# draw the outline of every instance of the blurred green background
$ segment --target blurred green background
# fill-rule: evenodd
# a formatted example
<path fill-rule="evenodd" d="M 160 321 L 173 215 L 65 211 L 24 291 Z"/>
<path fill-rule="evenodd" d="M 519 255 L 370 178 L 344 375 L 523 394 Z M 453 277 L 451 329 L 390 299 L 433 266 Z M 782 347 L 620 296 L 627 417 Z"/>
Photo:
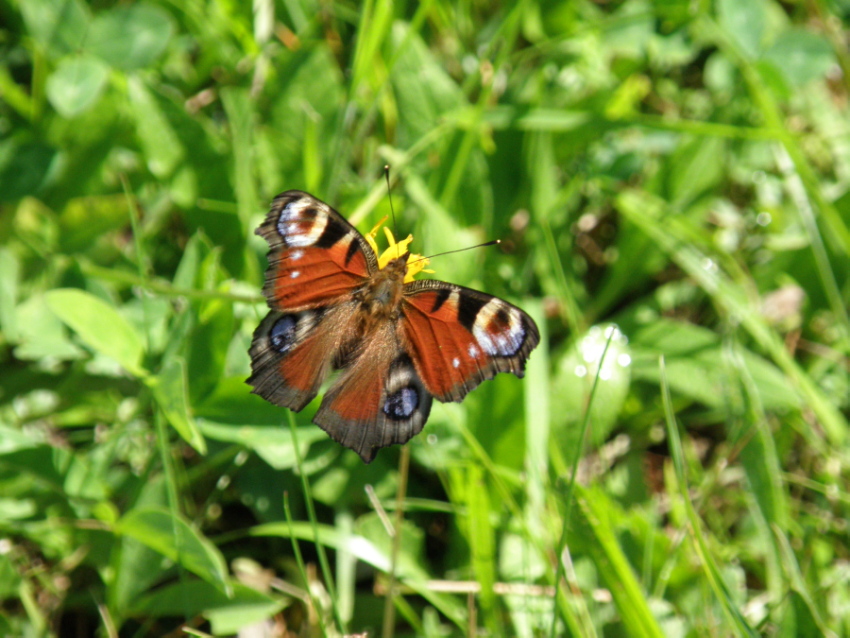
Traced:
<path fill-rule="evenodd" d="M 623 2 L 336 2 L 320 0 L 166 1 L 0 0 L 0 634 L 14 636 L 132 636 L 234 634 L 251 626 L 269 636 L 374 635 L 850 636 L 850 552 L 848 475 L 850 138 L 847 0 L 638 0 Z M 391 164 L 399 234 L 414 233 L 414 251 L 428 255 L 500 237 L 503 246 L 436 258 L 436 277 L 502 295 L 534 316 L 543 334 L 523 381 L 502 374 L 455 405 L 436 404 L 424 432 L 411 442 L 409 471 L 393 447 L 368 466 L 309 423 L 319 400 L 296 416 L 248 394 L 248 345 L 266 306 L 260 293 L 267 245 L 253 233 L 277 192 L 299 187 L 330 203 L 365 231 L 390 211 L 382 165 Z"/>

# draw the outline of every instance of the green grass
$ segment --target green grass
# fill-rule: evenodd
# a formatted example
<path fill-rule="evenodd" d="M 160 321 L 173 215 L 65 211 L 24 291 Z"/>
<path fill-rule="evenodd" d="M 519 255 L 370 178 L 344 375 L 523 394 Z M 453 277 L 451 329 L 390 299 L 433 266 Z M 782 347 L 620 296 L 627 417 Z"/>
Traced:
<path fill-rule="evenodd" d="M 311 3 L 306 1 L 85 3 L 80 0 L 2 1 L 0 61 L 0 634 L 34 636 L 231 635 L 258 621 L 301 635 L 708 636 L 850 636 L 850 457 L 847 446 L 850 408 L 850 280 L 850 59 L 844 43 L 850 10 L 846 0 L 576 3 Z M 457 404 L 435 404 L 426 429 L 405 450 L 387 449 L 368 467 L 309 423 L 319 400 L 295 415 L 250 395 L 248 345 L 267 307 L 260 293 L 267 245 L 253 233 L 277 192 L 299 187 L 334 205 L 365 232 L 391 210 L 381 170 L 389 163 L 398 235 L 414 234 L 417 253 L 434 254 L 501 237 L 503 246 L 435 258 L 435 276 L 507 298 L 534 316 L 543 336 L 522 380 L 502 374 Z"/>

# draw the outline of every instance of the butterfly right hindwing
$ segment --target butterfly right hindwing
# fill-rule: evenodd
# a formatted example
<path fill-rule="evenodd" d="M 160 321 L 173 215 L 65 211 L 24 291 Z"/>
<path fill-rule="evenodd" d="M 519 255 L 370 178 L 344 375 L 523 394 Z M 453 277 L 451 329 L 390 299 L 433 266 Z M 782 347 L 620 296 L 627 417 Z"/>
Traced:
<path fill-rule="evenodd" d="M 357 452 L 366 463 L 371 462 L 380 448 L 395 444 L 403 444 L 422 430 L 430 412 L 432 397 L 423 384 L 409 356 L 399 346 L 394 326 L 388 323 L 380 328 L 380 333 L 363 346 L 350 364 L 327 392 L 313 421 L 328 433 L 333 439 Z"/>

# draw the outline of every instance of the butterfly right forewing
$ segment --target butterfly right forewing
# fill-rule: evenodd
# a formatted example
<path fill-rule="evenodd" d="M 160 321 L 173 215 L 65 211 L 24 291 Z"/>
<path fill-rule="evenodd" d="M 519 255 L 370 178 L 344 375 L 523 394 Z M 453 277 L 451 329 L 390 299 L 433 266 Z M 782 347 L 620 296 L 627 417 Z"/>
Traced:
<path fill-rule="evenodd" d="M 475 290 L 436 280 L 419 280 L 405 285 L 402 327 L 407 349 L 411 354 L 419 375 L 430 392 L 441 401 L 459 401 L 484 380 L 491 379 L 499 372 L 510 372 L 519 377 L 523 376 L 525 363 L 530 353 L 539 344 L 539 332 L 532 318 L 520 309 L 504 300 Z"/>

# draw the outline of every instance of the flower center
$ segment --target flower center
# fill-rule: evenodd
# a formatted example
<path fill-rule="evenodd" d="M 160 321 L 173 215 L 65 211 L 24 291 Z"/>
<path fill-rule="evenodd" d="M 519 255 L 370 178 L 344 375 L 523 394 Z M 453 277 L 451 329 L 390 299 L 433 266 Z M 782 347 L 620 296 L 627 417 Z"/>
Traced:
<path fill-rule="evenodd" d="M 434 270 L 426 269 L 429 263 L 428 258 L 409 252 L 408 247 L 413 240 L 412 234 L 398 243 L 392 233 L 387 227 L 382 228 L 390 246 L 378 256 L 378 265 L 380 269 L 385 268 L 390 261 L 400 258 L 407 253 L 407 269 L 404 279 L 404 283 L 412 282 L 415 276 L 421 272 L 433 274 Z M 377 255 L 378 249 L 375 239 L 379 230 L 387 220 L 386 215 L 364 238 Z"/>

